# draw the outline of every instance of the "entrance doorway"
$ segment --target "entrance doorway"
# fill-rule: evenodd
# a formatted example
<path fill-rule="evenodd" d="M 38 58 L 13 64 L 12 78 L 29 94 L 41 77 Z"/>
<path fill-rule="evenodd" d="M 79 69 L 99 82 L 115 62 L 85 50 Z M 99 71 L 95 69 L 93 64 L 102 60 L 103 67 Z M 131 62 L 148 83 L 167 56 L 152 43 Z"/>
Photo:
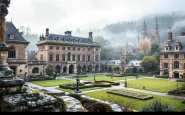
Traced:
<path fill-rule="evenodd" d="M 63 68 L 63 73 L 64 73 L 68 72 L 66 71 L 66 67 Z"/>
<path fill-rule="evenodd" d="M 75 66 L 71 65 L 69 67 L 69 74 L 73 74 L 74 72 L 74 67 Z"/>
<path fill-rule="evenodd" d="M 174 78 L 179 78 L 179 73 L 174 73 Z"/>

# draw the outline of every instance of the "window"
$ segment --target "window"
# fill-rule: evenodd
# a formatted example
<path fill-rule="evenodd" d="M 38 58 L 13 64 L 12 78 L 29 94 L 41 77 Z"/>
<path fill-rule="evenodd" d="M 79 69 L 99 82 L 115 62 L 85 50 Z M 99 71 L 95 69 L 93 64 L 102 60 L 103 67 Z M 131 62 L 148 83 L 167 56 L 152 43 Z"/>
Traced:
<path fill-rule="evenodd" d="M 16 52 L 14 47 L 11 47 L 8 52 L 8 58 L 16 58 Z"/>
<path fill-rule="evenodd" d="M 59 62 L 60 58 L 60 55 L 58 53 L 56 56 L 56 62 Z"/>
<path fill-rule="evenodd" d="M 168 47 L 166 47 L 166 51 L 168 51 Z"/>
<path fill-rule="evenodd" d="M 88 51 L 91 51 L 91 48 L 88 48 Z"/>
<path fill-rule="evenodd" d="M 75 61 L 75 55 L 72 55 L 72 61 Z"/>
<path fill-rule="evenodd" d="M 177 51 L 178 49 L 178 47 L 174 47 L 176 48 Z"/>
<path fill-rule="evenodd" d="M 164 63 L 164 69 L 168 69 L 168 63 Z"/>
<path fill-rule="evenodd" d="M 83 48 L 83 51 L 85 51 L 85 48 Z"/>
<path fill-rule="evenodd" d="M 62 61 L 65 61 L 65 55 L 63 53 L 62 57 Z"/>
<path fill-rule="evenodd" d="M 37 74 L 35 73 L 39 73 L 39 67 L 38 69 L 37 67 L 33 69 L 32 72 L 32 73 Z"/>
<path fill-rule="evenodd" d="M 14 34 L 10 34 L 9 37 L 9 39 L 14 39 Z"/>
<path fill-rule="evenodd" d="M 96 51 L 98 51 L 98 48 L 96 48 Z"/>
<path fill-rule="evenodd" d="M 98 56 L 97 54 L 95 58 L 96 62 L 100 60 L 98 60 Z"/>
<path fill-rule="evenodd" d="M 70 50 L 70 47 L 68 47 L 68 50 Z"/>
<path fill-rule="evenodd" d="M 65 50 L 65 47 L 62 47 L 62 50 Z"/>
<path fill-rule="evenodd" d="M 80 55 L 78 55 L 78 61 L 80 61 Z"/>
<path fill-rule="evenodd" d="M 49 59 L 49 61 L 53 61 L 53 54 L 50 54 Z"/>
<path fill-rule="evenodd" d="M 56 46 L 56 50 L 59 50 L 59 46 Z"/>
<path fill-rule="evenodd" d="M 179 69 L 179 62 L 175 61 L 177 62 L 174 62 L 174 67 L 175 69 Z"/>
<path fill-rule="evenodd" d="M 42 62 L 43 58 L 43 55 L 40 55 L 40 59 Z"/>
<path fill-rule="evenodd" d="M 90 54 L 88 57 L 88 61 L 90 61 Z"/>
<path fill-rule="evenodd" d="M 83 55 L 83 59 L 81 60 L 85 61 L 85 55 Z"/>
<path fill-rule="evenodd" d="M 73 51 L 77 50 L 75 49 L 77 48 L 73 47 Z"/>
<path fill-rule="evenodd" d="M 52 50 L 53 50 L 53 46 L 50 46 L 49 49 Z"/>
<path fill-rule="evenodd" d="M 68 61 L 72 60 L 70 59 L 71 57 L 71 53 L 68 53 Z"/>
<path fill-rule="evenodd" d="M 168 58 L 168 54 L 164 54 L 164 58 L 167 59 Z"/>
<path fill-rule="evenodd" d="M 80 48 L 78 48 L 78 51 L 80 51 Z"/>
<path fill-rule="evenodd" d="M 178 59 L 179 57 L 178 53 L 177 55 L 176 53 L 174 56 L 175 59 Z"/>

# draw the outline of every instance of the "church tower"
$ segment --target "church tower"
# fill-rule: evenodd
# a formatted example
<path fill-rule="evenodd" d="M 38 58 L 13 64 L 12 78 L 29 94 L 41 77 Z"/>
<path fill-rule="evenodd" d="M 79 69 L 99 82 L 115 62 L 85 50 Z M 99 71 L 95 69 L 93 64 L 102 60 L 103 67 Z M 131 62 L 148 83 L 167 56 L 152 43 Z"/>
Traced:
<path fill-rule="evenodd" d="M 157 17 L 156 16 L 156 20 L 154 28 L 154 38 L 156 42 L 156 43 L 160 45 L 160 39 L 158 27 Z"/>
<path fill-rule="evenodd" d="M 142 38 L 144 41 L 145 37 L 147 37 L 147 32 L 146 28 L 147 30 L 146 26 L 145 19 L 143 24 L 142 31 Z"/>

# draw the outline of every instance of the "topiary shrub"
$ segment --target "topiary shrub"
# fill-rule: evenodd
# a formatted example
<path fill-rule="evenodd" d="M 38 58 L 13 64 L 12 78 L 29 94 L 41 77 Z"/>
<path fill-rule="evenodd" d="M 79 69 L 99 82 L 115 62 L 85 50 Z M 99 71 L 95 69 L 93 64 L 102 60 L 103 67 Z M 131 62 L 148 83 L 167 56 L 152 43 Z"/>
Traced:
<path fill-rule="evenodd" d="M 161 101 L 157 100 L 156 100 L 154 102 L 148 105 L 143 106 L 140 111 L 141 112 L 176 112 L 174 107 L 172 106 L 167 105 L 169 104 L 162 104 Z"/>

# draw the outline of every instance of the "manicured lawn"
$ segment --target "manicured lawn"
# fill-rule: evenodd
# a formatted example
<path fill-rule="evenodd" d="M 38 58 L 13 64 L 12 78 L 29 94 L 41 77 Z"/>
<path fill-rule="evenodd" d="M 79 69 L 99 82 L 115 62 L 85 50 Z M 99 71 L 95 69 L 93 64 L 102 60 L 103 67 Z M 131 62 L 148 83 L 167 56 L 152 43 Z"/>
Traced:
<path fill-rule="evenodd" d="M 94 98 L 99 99 L 106 101 L 109 101 L 108 96 L 110 96 L 114 98 L 115 99 L 119 99 L 124 100 L 124 103 L 131 102 L 129 103 L 134 103 L 134 108 L 132 109 L 139 111 L 142 107 L 143 105 L 147 105 L 157 99 L 160 100 L 161 100 L 162 103 L 165 104 L 167 103 L 169 105 L 174 106 L 177 111 L 180 111 L 185 108 L 185 104 L 180 103 L 184 100 L 169 98 L 171 97 L 165 97 L 163 96 L 151 95 L 155 98 L 148 100 L 140 100 L 126 97 L 122 96 L 121 96 L 110 94 L 107 93 L 108 90 L 103 90 L 101 91 L 86 93 L 87 96 L 90 96 Z M 136 93 L 141 94 L 150 95 L 152 94 L 141 93 L 139 92 L 134 92 Z M 135 91 L 129 91 L 129 92 L 133 92 Z M 113 101 L 111 100 L 111 102 L 115 102 Z M 128 90 L 126 90 L 127 92 L 128 92 Z"/>
<path fill-rule="evenodd" d="M 34 81 L 30 83 L 36 84 L 41 86 L 46 87 L 59 86 L 61 84 L 69 84 L 76 83 L 76 82 L 69 80 L 47 80 L 43 81 Z"/>
<path fill-rule="evenodd" d="M 143 89 L 143 86 L 145 86 L 145 89 L 148 90 L 159 92 L 163 92 L 166 93 L 170 90 L 176 89 L 177 87 L 177 83 L 169 80 L 162 79 L 148 78 L 143 78 L 145 79 L 141 79 L 128 81 L 128 87 L 132 88 Z M 179 86 L 183 83 L 178 83 L 178 87 Z M 125 83 L 123 82 L 122 82 L 123 84 Z"/>
<path fill-rule="evenodd" d="M 75 90 L 67 89 L 61 88 L 56 88 L 59 90 L 70 93 L 77 91 Z M 79 89 L 80 91 L 84 91 L 95 90 L 99 88 L 86 88 L 84 89 Z"/>
<path fill-rule="evenodd" d="M 99 81 L 101 80 L 114 81 L 121 80 L 125 80 L 125 77 L 112 77 L 112 78 L 109 76 L 104 75 L 100 74 L 95 74 L 95 79 Z M 94 75 L 90 75 L 87 77 L 80 78 L 80 80 L 89 81 L 94 81 Z M 133 76 L 127 76 L 127 79 L 134 79 L 137 77 Z M 70 76 L 69 78 L 71 78 Z M 75 79 L 74 77 L 73 79 Z"/>

